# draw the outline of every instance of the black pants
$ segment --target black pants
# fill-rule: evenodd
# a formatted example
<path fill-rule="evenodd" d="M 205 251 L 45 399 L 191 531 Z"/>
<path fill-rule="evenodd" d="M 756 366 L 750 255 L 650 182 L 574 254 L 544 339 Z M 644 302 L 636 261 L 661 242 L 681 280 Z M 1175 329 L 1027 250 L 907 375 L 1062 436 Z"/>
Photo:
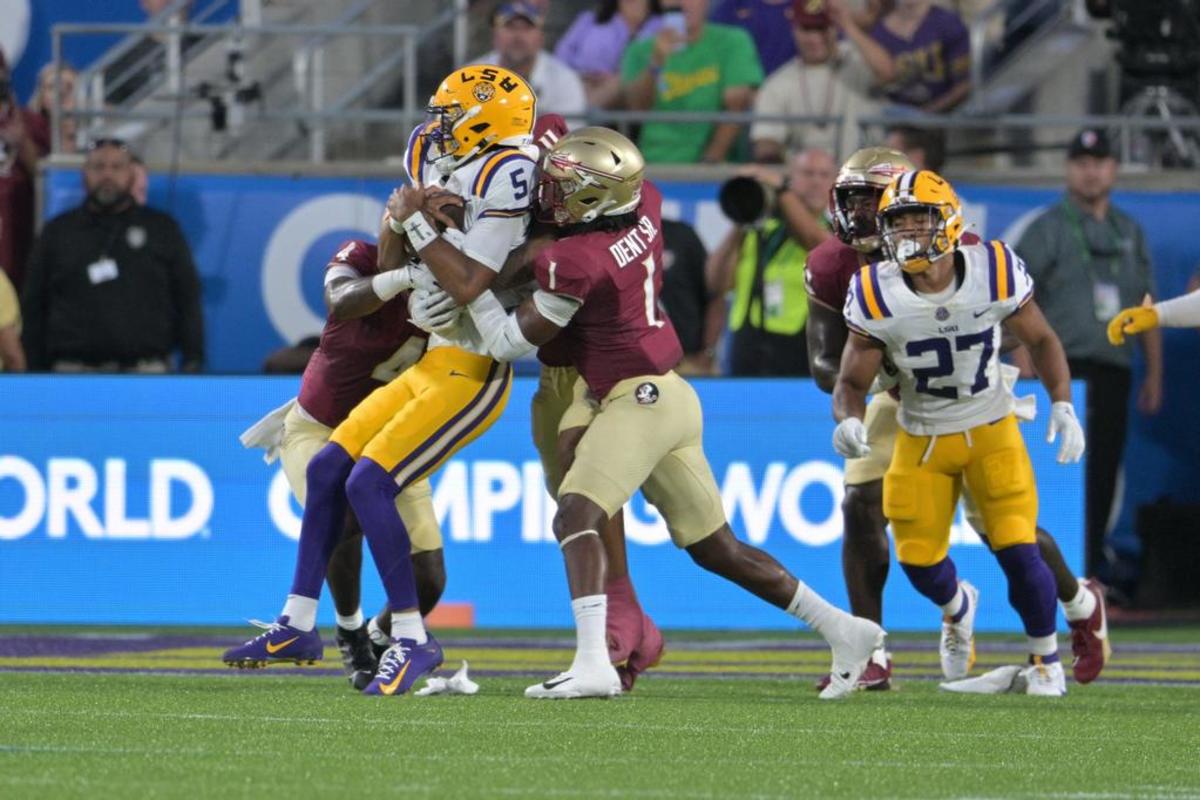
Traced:
<path fill-rule="evenodd" d="M 803 329 L 796 335 L 770 333 L 746 324 L 734 333 L 730 345 L 730 375 L 743 377 L 792 376 L 810 376 L 808 360 L 806 335 Z"/>
<path fill-rule="evenodd" d="M 1087 384 L 1086 433 L 1087 438 L 1086 473 L 1085 573 L 1093 576 L 1099 567 L 1106 562 L 1104 549 L 1125 442 L 1132 377 L 1130 369 L 1083 360 L 1071 360 L 1069 364 L 1072 377 L 1085 380 Z"/>

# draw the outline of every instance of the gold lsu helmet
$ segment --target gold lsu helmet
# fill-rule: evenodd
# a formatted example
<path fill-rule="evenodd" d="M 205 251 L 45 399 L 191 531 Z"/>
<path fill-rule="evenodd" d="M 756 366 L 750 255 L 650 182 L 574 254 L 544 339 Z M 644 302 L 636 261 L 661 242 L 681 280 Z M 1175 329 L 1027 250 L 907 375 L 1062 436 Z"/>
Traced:
<path fill-rule="evenodd" d="M 882 193 L 894 177 L 915 168 L 911 161 L 900 151 L 884 147 L 870 147 L 857 150 L 841 167 L 830 190 L 829 209 L 835 235 L 843 242 L 863 253 L 871 253 L 879 249 L 881 243 L 877 223 L 877 213 Z"/>
<path fill-rule="evenodd" d="M 426 126 L 426 158 L 444 174 L 448 174 L 465 162 L 496 146 L 518 146 L 530 143 L 536 115 L 536 96 L 527 82 L 514 72 L 495 65 L 472 65 L 455 70 L 443 80 L 429 102 L 427 109 L 431 123 Z"/>
<path fill-rule="evenodd" d="M 958 248 L 964 228 L 961 203 L 952 186 L 938 174 L 929 170 L 916 170 L 902 173 L 891 181 L 885 189 L 881 198 L 878 215 L 878 227 L 882 237 L 884 251 L 888 258 L 897 262 L 904 271 L 915 274 L 926 271 L 934 260 Z M 926 213 L 928 225 L 924 232 L 930 235 L 929 244 L 923 247 L 912 238 L 913 229 L 898 227 L 900 217 L 914 213 Z"/>
<path fill-rule="evenodd" d="M 645 165 L 644 158 L 634 143 L 618 132 L 604 127 L 584 127 L 566 134 L 547 152 L 543 160 L 539 186 L 538 200 L 543 218 L 560 225 L 591 222 L 601 215 L 614 216 L 634 211 L 640 204 Z"/>

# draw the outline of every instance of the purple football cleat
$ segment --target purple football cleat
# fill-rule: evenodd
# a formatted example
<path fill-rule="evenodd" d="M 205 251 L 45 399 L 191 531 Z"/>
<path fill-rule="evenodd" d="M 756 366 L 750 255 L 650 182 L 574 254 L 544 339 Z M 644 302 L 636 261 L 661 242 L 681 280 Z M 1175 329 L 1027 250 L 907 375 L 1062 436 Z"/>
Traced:
<path fill-rule="evenodd" d="M 381 657 L 376 675 L 362 692 L 367 695 L 389 696 L 404 694 L 422 677 L 427 676 L 443 664 L 443 652 L 440 645 L 430 634 L 425 644 L 417 644 L 413 639 L 393 639 L 392 644 Z"/>
<path fill-rule="evenodd" d="M 324 646 L 316 629 L 305 631 L 290 626 L 288 616 L 281 616 L 273 624 L 250 619 L 251 624 L 264 629 L 263 633 L 239 646 L 226 650 L 221 659 L 228 665 L 243 668 L 258 668 L 274 663 L 312 664 L 322 659 Z"/>

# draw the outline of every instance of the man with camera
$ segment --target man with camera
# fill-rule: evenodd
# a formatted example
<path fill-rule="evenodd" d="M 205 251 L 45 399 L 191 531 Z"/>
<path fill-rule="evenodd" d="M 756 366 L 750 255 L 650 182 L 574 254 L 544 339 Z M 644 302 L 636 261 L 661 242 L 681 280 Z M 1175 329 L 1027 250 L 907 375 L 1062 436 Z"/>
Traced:
<path fill-rule="evenodd" d="M 730 347 L 730 374 L 740 376 L 801 376 L 809 374 L 805 335 L 808 308 L 804 272 L 809 251 L 831 235 L 825 209 L 837 168 L 832 156 L 825 150 L 812 148 L 794 156 L 785 175 L 766 167 L 751 167 L 722 186 L 719 197 L 723 212 L 736 224 L 711 257 L 707 269 L 710 292 L 723 295 L 732 292 L 728 325 L 732 335 Z"/>

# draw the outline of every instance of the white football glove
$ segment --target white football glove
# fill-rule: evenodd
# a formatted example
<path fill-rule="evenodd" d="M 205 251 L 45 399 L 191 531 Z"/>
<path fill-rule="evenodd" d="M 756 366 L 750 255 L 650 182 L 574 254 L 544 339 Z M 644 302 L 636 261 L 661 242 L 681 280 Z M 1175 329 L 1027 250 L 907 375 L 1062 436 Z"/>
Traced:
<path fill-rule="evenodd" d="M 431 333 L 440 333 L 454 327 L 462 310 L 450 295 L 440 288 L 429 289 L 418 287 L 409 296 L 409 309 L 412 323 L 422 330 Z"/>
<path fill-rule="evenodd" d="M 849 460 L 863 457 L 870 453 L 871 449 L 868 443 L 867 433 L 862 420 L 856 417 L 848 417 L 838 424 L 833 435 L 833 446 L 838 453 Z"/>
<path fill-rule="evenodd" d="M 435 277 L 428 267 L 423 263 L 416 263 L 404 268 L 409 270 L 409 279 L 414 290 L 441 291 Z"/>
<path fill-rule="evenodd" d="M 1056 461 L 1061 464 L 1075 463 L 1079 461 L 1085 450 L 1085 437 L 1084 432 L 1075 414 L 1073 406 L 1070 402 L 1061 401 L 1052 403 L 1050 423 L 1048 428 L 1047 443 L 1054 443 L 1059 433 L 1063 434 Z"/>

